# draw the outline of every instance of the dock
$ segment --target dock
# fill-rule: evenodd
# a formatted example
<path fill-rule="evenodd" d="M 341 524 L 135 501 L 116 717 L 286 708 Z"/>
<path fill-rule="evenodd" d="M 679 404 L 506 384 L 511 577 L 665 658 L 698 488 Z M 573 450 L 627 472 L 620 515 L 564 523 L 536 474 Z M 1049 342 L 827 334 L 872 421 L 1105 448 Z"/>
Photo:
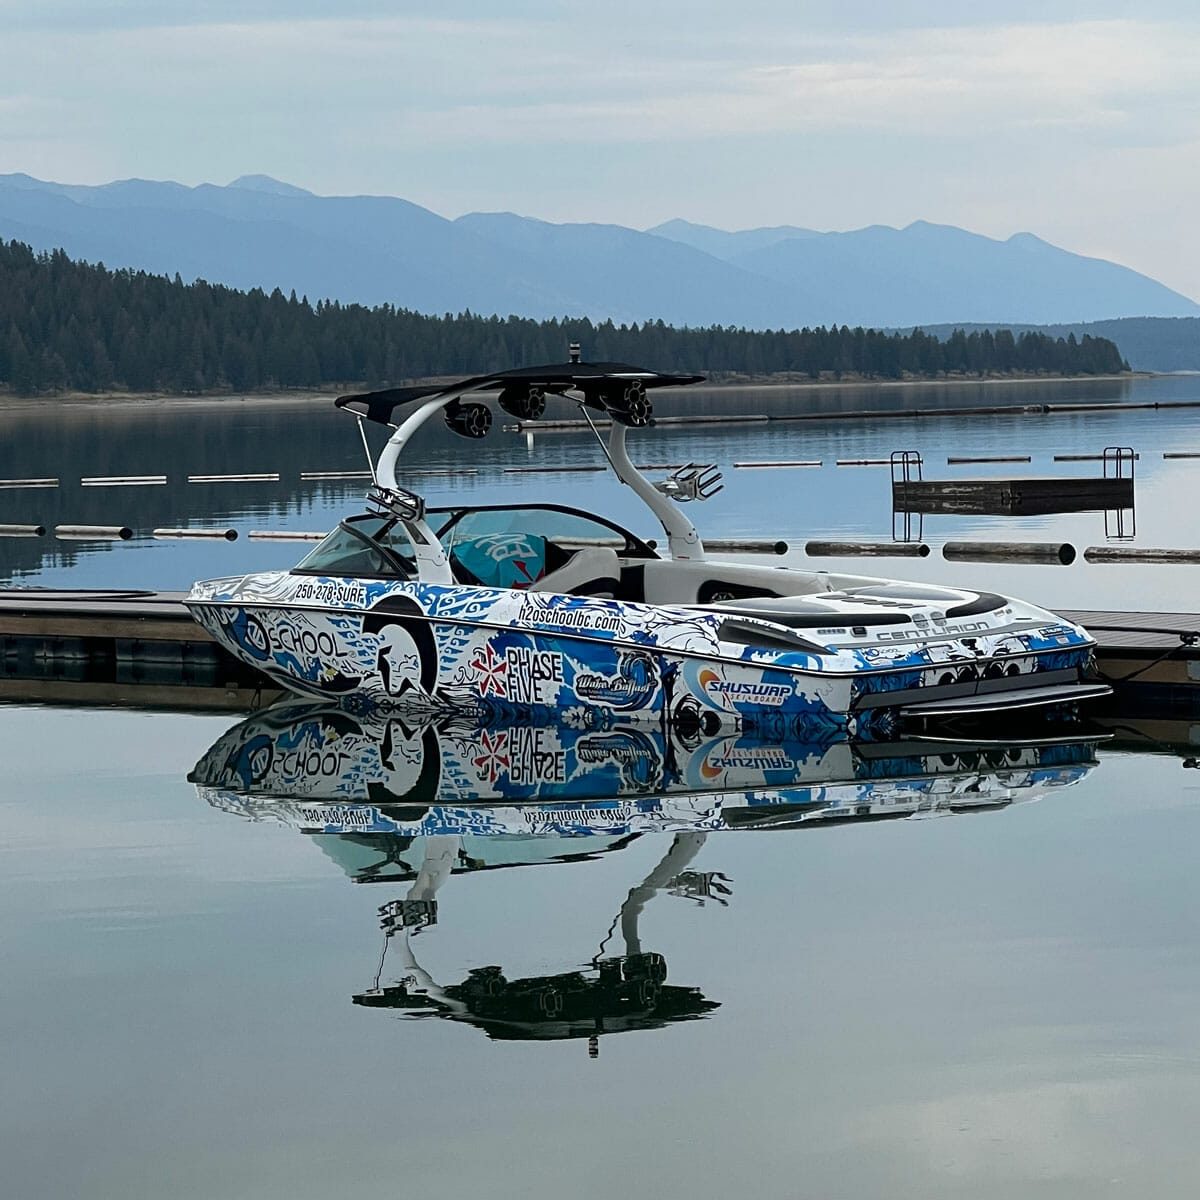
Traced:
<path fill-rule="evenodd" d="M 283 693 L 264 674 L 234 658 L 191 619 L 181 592 L 0 588 L 0 702 L 113 705 L 190 710 L 247 711 L 269 704 Z M 1116 692 L 1104 711 L 1110 716 L 1175 716 L 1200 712 L 1200 613 L 1057 610 L 1061 616 L 1084 627 L 1098 640 L 1097 667 Z"/>
<path fill-rule="evenodd" d="M 1160 717 L 1200 715 L 1200 613 L 1158 612 L 1134 612 L 1103 610 L 1058 610 L 1061 616 L 1087 629 L 1097 642 L 1097 666 L 1107 681 L 1114 686 L 1114 695 L 1103 705 L 1107 716 Z"/>
<path fill-rule="evenodd" d="M 895 479 L 892 486 L 893 511 L 935 515 L 977 515 L 1026 516 L 1059 513 L 1132 509 L 1134 505 L 1134 482 L 1132 478 L 1021 477 L 1005 479 L 943 479 L 939 480 Z"/>
<path fill-rule="evenodd" d="M 233 657 L 194 622 L 184 604 L 182 592 L 0 588 L 0 700 L 39 703 L 111 705 L 169 709 L 243 711 L 258 707 L 282 694 L 267 677 Z"/>

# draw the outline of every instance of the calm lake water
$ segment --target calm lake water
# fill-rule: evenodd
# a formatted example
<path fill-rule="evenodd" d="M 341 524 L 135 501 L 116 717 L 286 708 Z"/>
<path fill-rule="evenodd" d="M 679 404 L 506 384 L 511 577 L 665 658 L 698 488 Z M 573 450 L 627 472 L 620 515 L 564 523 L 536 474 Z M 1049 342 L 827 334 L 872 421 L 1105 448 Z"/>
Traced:
<path fill-rule="evenodd" d="M 566 836 L 481 834 L 445 841 L 307 832 L 189 782 L 189 775 L 240 716 L 12 706 L 0 709 L 0 946 L 3 950 L 0 1152 L 6 1197 L 303 1198 L 382 1193 L 493 1197 L 750 1195 L 774 1198 L 1192 1196 L 1200 1185 L 1194 1116 L 1200 1109 L 1200 887 L 1192 841 L 1200 835 L 1200 787 L 1189 763 L 1200 729 L 1184 721 L 1127 728 L 1068 773 L 1067 786 L 1016 789 L 1005 804 L 918 819 Z M 354 424 L 325 405 L 244 403 L 214 407 L 13 405 L 6 411 L 0 477 L 60 476 L 60 489 L 0 492 L 0 522 L 327 528 L 358 504 L 364 484 L 299 483 L 300 470 L 358 470 L 362 460 Z M 719 461 L 727 488 L 694 515 L 713 536 L 890 536 L 887 469 L 834 467 L 833 460 L 920 449 L 928 477 L 983 472 L 945 466 L 946 455 L 1031 453 L 1012 473 L 1097 473 L 1097 464 L 1054 464 L 1051 456 L 1125 444 L 1139 450 L 1136 545 L 1197 546 L 1199 460 L 1162 460 L 1163 450 L 1200 450 L 1200 409 L 654 429 L 642 436 L 638 462 Z M 668 985 L 688 992 L 678 1016 L 600 1027 L 594 1037 L 555 1037 L 447 1015 L 454 1006 L 380 1007 L 354 1002 L 375 986 L 416 979 L 450 992 L 484 967 L 515 981 L 576 974 L 611 956 L 662 955 Z M 477 471 L 421 479 L 429 501 L 544 499 L 593 507 L 652 535 L 630 498 L 601 474 L 502 475 L 508 465 L 595 462 L 597 452 L 578 434 L 500 435 L 473 445 L 434 430 L 417 451 L 421 467 Z M 124 545 L 0 540 L 0 583 L 184 588 L 195 578 L 294 562 L 295 545 L 172 543 L 140 538 Z M 867 571 L 994 587 L 1049 604 L 1196 610 L 1196 568 L 1020 567 L 945 563 L 936 551 L 928 561 L 868 563 Z M 1152 379 L 1119 384 L 921 388 L 920 406 L 1200 397 L 1200 379 Z M 1103 544 L 1102 513 L 1024 519 L 927 517 L 926 541 L 972 536 Z M 439 855 L 454 868 L 436 887 L 436 922 L 382 950 L 379 906 L 411 896 Z M 773 411 L 799 402 L 780 390 L 700 393 L 709 411 Z M 167 473 L 166 487 L 81 488 L 81 476 Z M 820 393 L 828 407 L 899 403 L 895 388 Z M 187 485 L 186 474 L 280 471 L 281 483 Z M 821 469 L 734 470 L 735 461 L 823 458 Z M 956 804 L 1003 787 L 981 766 Z"/>

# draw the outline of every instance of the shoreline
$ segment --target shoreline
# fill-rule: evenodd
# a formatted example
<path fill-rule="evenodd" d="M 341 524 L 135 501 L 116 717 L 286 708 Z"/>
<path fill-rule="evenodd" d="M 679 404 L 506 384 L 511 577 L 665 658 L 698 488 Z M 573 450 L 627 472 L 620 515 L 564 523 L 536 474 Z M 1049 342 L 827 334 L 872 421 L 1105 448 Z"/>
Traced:
<path fill-rule="evenodd" d="M 695 387 L 723 391 L 776 389 L 782 391 L 819 393 L 839 389 L 878 389 L 889 390 L 971 385 L 976 386 L 1119 382 L 1147 378 L 1165 377 L 1164 373 L 1140 371 L 1103 375 L 1050 375 L 958 376 L 930 378 L 890 379 L 852 378 L 837 380 L 811 380 L 807 376 L 790 378 L 778 374 L 761 376 L 726 376 L 707 379 Z M 325 402 L 347 393 L 346 386 L 323 389 L 272 390 L 240 393 L 214 392 L 187 394 L 164 392 L 137 393 L 116 391 L 103 393 L 65 392 L 53 395 L 21 396 L 0 392 L 0 409 L 9 411 L 55 404 L 85 407 L 127 406 L 132 407 L 154 405 L 175 408 L 196 408 L 245 403 L 286 405 Z M 397 386 L 415 386 L 454 382 L 455 377 L 435 377 Z"/>

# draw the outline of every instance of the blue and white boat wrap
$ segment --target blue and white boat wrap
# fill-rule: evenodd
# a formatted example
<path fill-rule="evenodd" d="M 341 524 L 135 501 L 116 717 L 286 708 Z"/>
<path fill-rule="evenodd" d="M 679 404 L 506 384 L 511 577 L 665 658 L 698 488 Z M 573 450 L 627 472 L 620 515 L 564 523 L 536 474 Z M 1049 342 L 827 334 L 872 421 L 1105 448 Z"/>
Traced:
<path fill-rule="evenodd" d="M 629 461 L 625 430 L 649 422 L 645 387 L 692 381 L 616 364 L 573 364 L 492 375 L 445 388 L 398 389 L 339 400 L 342 406 L 391 425 L 393 411 L 416 405 L 395 430 L 379 459 L 373 512 L 349 518 L 294 569 L 196 583 L 186 601 L 197 620 L 225 647 L 284 687 L 307 696 L 391 706 L 414 713 L 451 712 L 481 720 L 557 720 L 590 728 L 619 723 L 737 730 L 807 742 L 890 736 L 901 718 L 926 721 L 1023 708 L 1064 706 L 1109 689 L 1088 679 L 1093 643 L 1083 630 L 1034 606 L 988 593 L 711 559 L 676 500 L 704 498 L 717 485 L 711 468 L 690 468 L 654 485 Z M 462 397 L 497 388 L 501 407 L 535 417 L 546 393 L 580 392 L 580 410 L 602 409 L 613 422 L 602 451 L 619 478 L 644 501 L 665 531 L 669 558 L 621 527 L 579 510 L 552 505 L 427 509 L 421 498 L 396 484 L 396 459 L 417 428 L 438 412 L 458 431 L 474 437 L 490 423 L 489 409 Z"/>
<path fill-rule="evenodd" d="M 784 827 L 815 821 L 925 815 L 996 807 L 1080 780 L 1095 765 L 1093 741 L 1005 747 L 911 742 L 866 746 L 848 741 L 768 743 L 738 732 L 694 742 L 639 725 L 585 730 L 558 725 L 473 724 L 455 720 L 415 726 L 379 711 L 354 715 L 337 706 L 289 704 L 257 714 L 222 735 L 189 775 L 208 804 L 255 819 L 275 819 L 312 833 L 417 836 L 451 835 L 576 837 L 665 831 Z"/>

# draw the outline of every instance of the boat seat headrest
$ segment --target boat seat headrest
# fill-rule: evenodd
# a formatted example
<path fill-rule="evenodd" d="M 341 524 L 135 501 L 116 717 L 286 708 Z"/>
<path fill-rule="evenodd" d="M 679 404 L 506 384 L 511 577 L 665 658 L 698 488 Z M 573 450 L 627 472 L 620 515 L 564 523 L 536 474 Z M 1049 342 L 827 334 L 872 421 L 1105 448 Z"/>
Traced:
<path fill-rule="evenodd" d="M 620 586 L 620 562 L 616 550 L 610 547 L 587 546 L 575 550 L 565 564 L 547 573 L 528 588 L 532 591 L 615 598 Z"/>
<path fill-rule="evenodd" d="M 451 566 L 458 581 L 487 587 L 525 589 L 536 583 L 559 558 L 556 547 L 549 547 L 545 538 L 533 534 L 504 532 L 463 539 L 454 545 L 450 553 Z"/>

